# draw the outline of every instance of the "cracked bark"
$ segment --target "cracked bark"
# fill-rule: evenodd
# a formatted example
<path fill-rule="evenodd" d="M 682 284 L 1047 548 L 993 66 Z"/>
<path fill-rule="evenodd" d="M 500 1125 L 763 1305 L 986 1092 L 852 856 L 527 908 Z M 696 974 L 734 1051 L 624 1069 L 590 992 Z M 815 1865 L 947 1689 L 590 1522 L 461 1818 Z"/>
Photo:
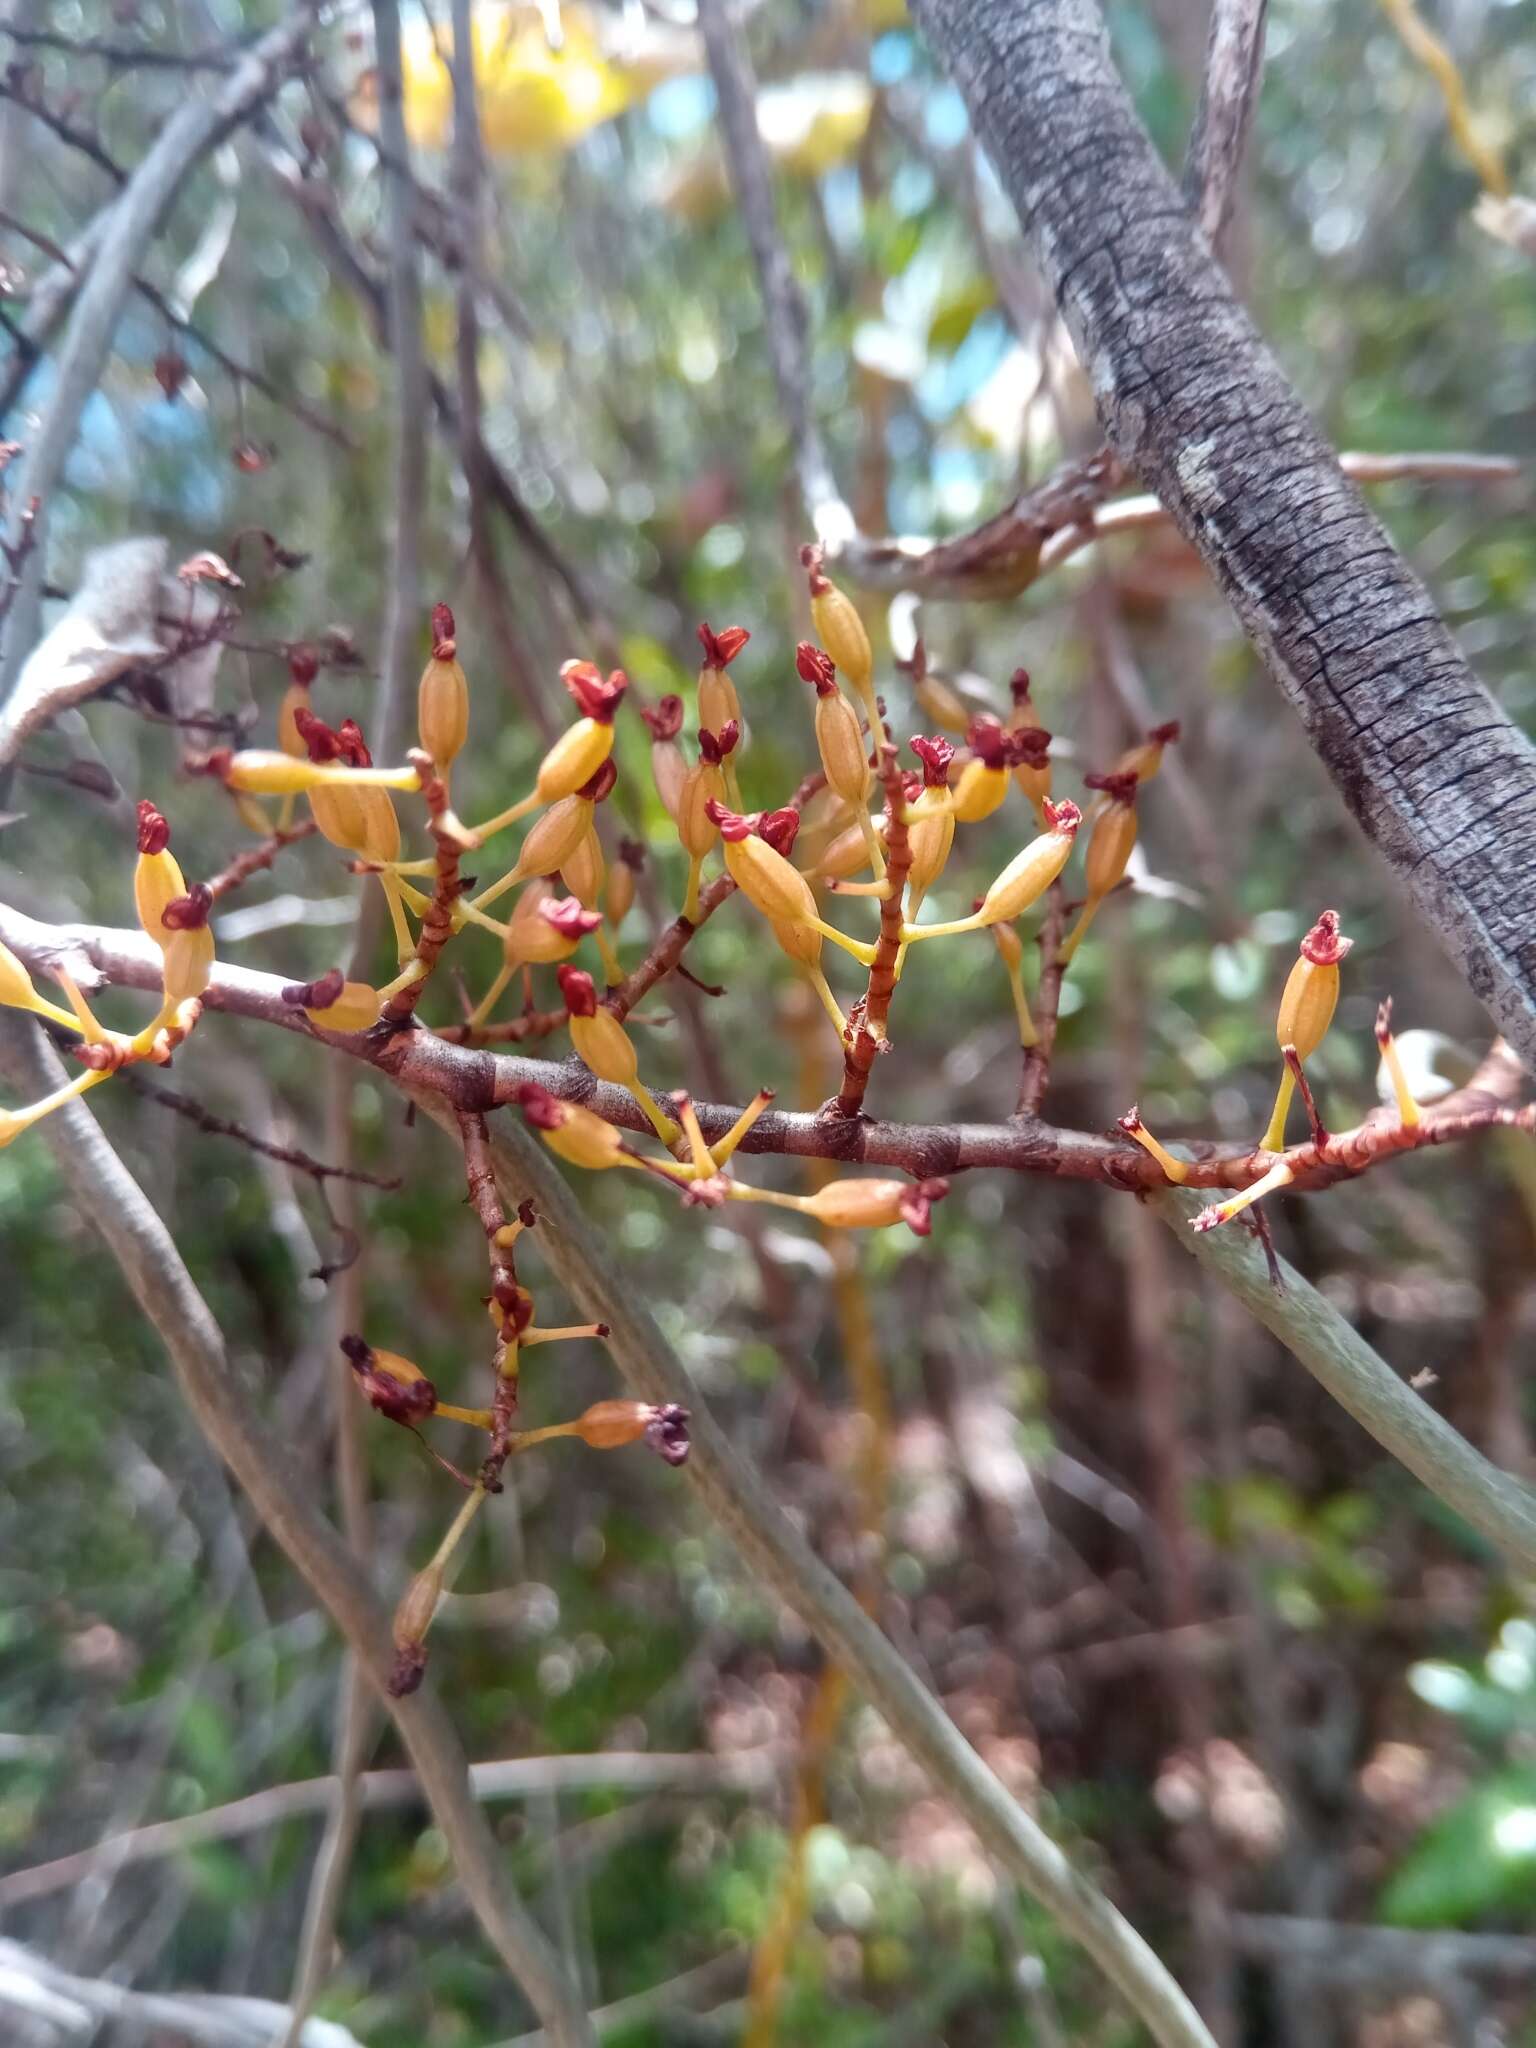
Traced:
<path fill-rule="evenodd" d="M 1110 444 L 1159 496 L 1211 570 L 1363 831 L 1388 861 L 1470 985 L 1526 1060 L 1536 1059 L 1536 749 L 1503 714 L 1461 656 L 1427 592 L 1366 507 L 1219 270 L 1115 73 L 1103 24 L 1089 0 L 914 0 L 919 23 L 954 79 L 1035 248 L 1086 367 Z"/>

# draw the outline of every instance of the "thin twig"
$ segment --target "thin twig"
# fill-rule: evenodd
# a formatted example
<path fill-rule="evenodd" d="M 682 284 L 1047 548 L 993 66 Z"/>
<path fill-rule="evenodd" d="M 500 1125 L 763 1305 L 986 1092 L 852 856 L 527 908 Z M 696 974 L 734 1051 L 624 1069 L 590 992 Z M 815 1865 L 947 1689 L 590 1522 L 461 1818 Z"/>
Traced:
<path fill-rule="evenodd" d="M 190 1096 L 151 1080 L 135 1069 L 125 1069 L 122 1079 L 133 1090 L 188 1121 L 208 1135 L 227 1137 L 318 1182 L 336 1180 L 371 1186 L 384 1191 L 396 1191 L 404 1184 L 400 1178 L 381 1176 L 344 1164 L 327 1164 L 299 1148 L 287 1147 L 262 1138 L 241 1123 L 215 1115 Z"/>
<path fill-rule="evenodd" d="M 1258 97 L 1268 0 L 1213 0 L 1201 96 L 1188 147 L 1183 180 L 1184 197 L 1195 209 L 1202 229 L 1216 256 L 1221 257 L 1249 132 Z"/>
<path fill-rule="evenodd" d="M 1019 1094 L 1016 1114 L 1022 1117 L 1038 1117 L 1048 1085 L 1059 1014 L 1061 988 L 1066 966 L 1061 957 L 1061 943 L 1066 921 L 1067 904 L 1064 888 L 1058 879 L 1048 893 L 1045 912 L 1037 937 L 1041 965 L 1038 988 L 1032 1013 L 1036 1029 L 1036 1042 L 1024 1050 Z"/>
<path fill-rule="evenodd" d="M 278 854 L 289 846 L 313 835 L 318 829 L 312 818 L 275 831 L 265 839 L 234 857 L 207 885 L 215 901 L 235 891 L 255 874 L 270 869 Z"/>

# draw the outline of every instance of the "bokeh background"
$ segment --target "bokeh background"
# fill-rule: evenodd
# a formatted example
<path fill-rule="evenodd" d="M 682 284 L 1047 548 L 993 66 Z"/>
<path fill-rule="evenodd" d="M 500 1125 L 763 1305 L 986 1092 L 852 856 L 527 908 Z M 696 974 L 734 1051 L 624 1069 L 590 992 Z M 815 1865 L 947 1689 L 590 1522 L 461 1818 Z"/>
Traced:
<path fill-rule="evenodd" d="M 991 1174 L 960 1179 L 925 1242 L 893 1230 L 840 1255 L 795 1218 L 690 1213 L 636 1175 L 606 1175 L 578 1190 L 733 1436 L 840 1569 L 870 1561 L 857 1480 L 871 1443 L 858 1375 L 887 1389 L 882 1618 L 978 1749 L 1189 1980 L 1221 1993 L 1233 2042 L 1536 2042 L 1534 1943 L 1493 1967 L 1464 1935 L 1527 1932 L 1536 1902 L 1536 1627 L 1498 1561 L 1381 1454 L 1134 1204 L 1091 1187 Z M 489 179 L 480 366 L 488 443 L 527 520 L 491 515 L 489 579 L 469 564 L 470 496 L 453 436 L 432 432 L 422 600 L 451 599 L 475 696 L 458 807 L 479 816 L 527 786 L 569 654 L 619 658 L 645 693 L 692 697 L 697 621 L 745 624 L 746 801 L 781 803 L 815 759 L 793 644 L 808 631 L 790 447 L 699 46 L 683 5 L 483 11 L 479 64 Z M 1159 1135 L 1256 1136 L 1275 1085 L 1273 1008 L 1300 933 L 1330 904 L 1357 942 L 1315 1084 L 1335 1126 L 1375 1100 L 1373 1013 L 1386 993 L 1449 1074 L 1485 1050 L 1490 1027 L 1350 821 L 1191 552 L 1157 529 L 1091 550 L 1006 603 L 864 604 L 897 734 L 932 729 L 895 662 L 920 624 L 932 665 L 983 706 L 1026 664 L 1068 789 L 1159 719 L 1182 720 L 1183 741 L 1143 801 L 1141 886 L 1107 906 L 1068 980 L 1048 1114 L 1099 1131 L 1136 1100 Z M 182 1411 L 160 1351 L 35 1140 L 0 1154 L 0 1866 L 13 1875 L 100 1840 L 325 1773 L 337 1714 L 339 1646 Z M 519 1882 L 562 1949 L 623 2048 L 740 2037 L 750 1956 L 783 1901 L 796 1757 L 823 1677 L 818 1654 L 656 1460 L 562 1444 L 525 1460 L 477 1532 L 434 1634 L 434 1671 L 474 1758 L 689 1753 L 688 1772 L 521 1797 L 490 1809 Z M 343 7 L 316 38 L 316 66 L 198 170 L 144 268 L 198 334 L 136 297 L 53 507 L 49 577 L 67 593 L 92 545 L 143 533 L 236 558 L 248 582 L 214 702 L 269 744 L 290 642 L 338 629 L 356 651 L 315 686 L 322 716 L 368 718 L 390 576 L 392 375 L 367 302 L 388 274 L 369 15 Z M 814 408 L 865 532 L 957 534 L 1096 441 L 1089 393 L 962 110 L 899 5 L 764 0 L 747 22 L 782 229 L 811 312 Z M 1278 0 L 1231 263 L 1239 289 L 1339 447 L 1531 456 L 1536 270 L 1472 221 L 1478 190 L 1432 83 L 1370 0 Z M 1135 2030 L 854 1695 L 828 1753 L 777 2038 L 832 2045 L 1129 2043 Z M 1401 1163 L 1322 1198 L 1270 1203 L 1279 1245 L 1439 1409 L 1509 1469 L 1529 1472 L 1534 1190 L 1528 1152 L 1487 1142 Z M 321 1266 L 341 1241 L 312 1184 L 116 1085 L 91 1101 L 174 1232 L 266 1411 L 297 1447 L 293 1483 L 329 1505 L 345 1377 Z M 121 52 L 197 53 L 270 25 L 266 6 L 23 4 L 1 108 L 8 319 L 111 192 L 110 163 L 136 163 L 187 85 Z M 136 1989 L 286 1997 L 320 1820 L 274 1805 L 259 1826 L 8 1899 L 4 1933 L 69 1971 Z M 130 923 L 131 801 L 156 797 L 190 873 L 212 872 L 243 842 L 220 790 L 179 776 L 180 735 L 149 677 L 33 744 L 0 835 L 0 889 L 35 915 Z M 526 2039 L 531 2017 L 474 1932 L 433 1829 L 406 1803 L 365 1820 L 320 2011 L 370 2048 L 477 2048 Z M 468 1400 L 485 1364 L 484 1255 L 451 1146 L 367 1074 L 348 1080 L 358 1162 L 403 1184 L 358 1200 L 363 1326 Z M 688 956 L 718 998 L 672 980 L 634 1026 L 651 1086 L 815 1105 L 834 1088 L 837 1049 L 759 923 L 731 902 Z M 1511 716 L 1536 718 L 1529 485 L 1405 482 L 1372 497 Z M 869 1105 L 910 1120 L 1006 1114 L 1019 1057 L 1003 971 L 985 937 L 914 952 Z M 333 1063 L 268 1029 L 210 1017 L 171 1077 L 212 1112 L 319 1151 L 337 1132 Z M 427 358 L 457 388 L 451 103 L 434 10 L 404 17 Z M 357 889 L 315 841 L 233 898 L 217 928 L 221 955 L 303 979 L 348 955 Z M 1527 9 L 1460 0 L 1433 12 L 1517 186 L 1536 145 L 1536 43 Z M 371 1575 L 391 1598 L 436 1542 L 454 1491 L 407 1435 L 365 1416 Z M 1109 8 L 1116 51 L 1144 119 L 1176 163 L 1197 94 L 1205 24 L 1195 0 Z M 626 711 L 608 824 L 651 847 L 625 960 L 680 900 L 683 864 L 649 780 L 647 733 Z M 598 1345 L 534 1354 L 527 1413 L 551 1421 L 618 1388 Z M 965 839 L 934 903 L 957 915 L 1029 830 L 1019 799 Z M 79 2034 L 4 2004 L 6 2040 L 180 2041 L 132 2015 Z M 51 382 L 10 330 L 4 432 L 24 442 Z M 450 956 L 477 994 L 496 949 L 470 936 Z M 868 1308 L 870 1343 L 849 1359 L 848 1288 Z M 559 1322 L 534 1236 L 523 1274 Z M 785 1189 L 808 1183 L 784 1161 L 752 1168 Z M 447 972 L 427 1012 L 457 1014 Z"/>

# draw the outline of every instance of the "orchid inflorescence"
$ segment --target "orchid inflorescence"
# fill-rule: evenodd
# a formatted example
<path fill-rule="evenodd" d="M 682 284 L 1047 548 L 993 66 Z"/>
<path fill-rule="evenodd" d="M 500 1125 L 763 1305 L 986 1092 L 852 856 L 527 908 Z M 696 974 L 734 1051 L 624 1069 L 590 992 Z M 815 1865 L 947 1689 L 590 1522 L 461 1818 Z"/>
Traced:
<path fill-rule="evenodd" d="M 906 668 L 918 702 L 943 730 L 908 740 L 915 768 L 903 769 L 875 683 L 873 650 L 858 614 L 811 548 L 803 553 L 816 641 L 797 646 L 795 672 L 813 690 L 812 725 L 820 769 L 780 806 L 745 810 L 740 782 L 750 729 L 731 669 L 750 639 L 745 628 L 700 626 L 696 757 L 681 746 L 686 706 L 675 694 L 640 709 L 651 736 L 650 773 L 687 865 L 676 951 L 663 967 L 627 980 L 617 949 L 645 853 L 626 839 L 609 866 L 598 823 L 617 784 L 613 724 L 630 688 L 625 674 L 570 660 L 560 675 L 581 716 L 543 754 L 529 792 L 476 826 L 452 809 L 450 775 L 469 738 L 471 696 L 449 607 L 437 604 L 417 700 L 420 747 L 403 767 L 376 767 L 357 722 L 325 723 L 309 702 L 319 663 L 305 647 L 292 648 L 274 749 L 216 750 L 199 764 L 229 790 L 241 820 L 271 848 L 310 828 L 290 823 L 302 798 L 319 833 L 383 890 L 400 971 L 378 988 L 333 971 L 282 992 L 319 1032 L 386 1033 L 406 1026 L 446 939 L 476 925 L 499 940 L 501 964 L 454 1037 L 493 1035 L 492 1017 L 514 977 L 522 978 L 525 1022 L 533 1023 L 532 975 L 554 967 L 571 1048 L 593 1077 L 630 1094 L 663 1150 L 646 1150 L 606 1117 L 533 1080 L 516 1092 L 525 1120 L 558 1158 L 588 1172 L 628 1168 L 670 1188 L 687 1208 L 758 1202 L 795 1210 L 827 1230 L 905 1227 L 924 1237 L 949 1183 L 940 1177 L 830 1179 L 805 1196 L 741 1181 L 733 1158 L 773 1101 L 764 1088 L 711 1144 L 687 1093 L 661 1099 L 646 1086 L 625 1017 L 732 885 L 820 1000 L 851 1072 L 885 1044 L 890 999 L 912 945 L 988 931 L 1005 968 L 1027 1068 L 1040 1042 L 1024 981 L 1020 918 L 1051 897 L 1040 935 L 1055 991 L 1102 907 L 1124 884 L 1137 840 L 1137 801 L 1179 728 L 1162 724 L 1084 786 L 1096 796 L 1087 813 L 1054 791 L 1051 747 L 1022 668 L 1011 677 L 1006 718 L 979 711 L 929 668 L 920 642 Z M 439 1459 L 470 1495 L 429 1563 L 410 1584 L 396 1618 L 397 1690 L 420 1682 L 425 1638 L 455 1551 L 511 1456 L 569 1437 L 601 1451 L 644 1442 L 673 1465 L 688 1455 L 685 1411 L 605 1399 L 565 1422 L 517 1428 L 523 1354 L 547 1342 L 607 1337 L 603 1324 L 542 1328 L 515 1270 L 515 1243 L 534 1220 L 530 1204 L 506 1220 L 484 1152 L 484 1120 L 469 1118 L 464 1156 L 490 1253 L 494 1380 L 488 1407 L 450 1404 L 412 1361 L 351 1335 L 342 1346 L 359 1389 L 379 1414 L 413 1431 L 430 1418 L 483 1431 L 490 1444 L 476 1478 Z M 141 803 L 134 894 L 141 926 L 162 953 L 162 1004 L 132 1037 L 105 1028 L 59 961 L 49 961 L 69 1009 L 40 997 L 21 961 L 0 945 L 0 999 L 72 1034 L 84 1072 L 25 1111 L 0 1111 L 0 1146 L 65 1101 L 136 1061 L 166 1062 L 197 1023 L 215 959 L 208 913 L 229 877 L 189 887 L 170 849 L 165 816 Z M 1297 1177 L 1283 1140 L 1292 1094 L 1301 1092 L 1319 1159 L 1328 1141 L 1303 1070 L 1331 1025 L 1348 941 L 1330 910 L 1307 932 L 1281 1001 L 1276 1033 L 1285 1066 L 1263 1149 L 1280 1155 L 1249 1187 L 1199 1212 L 1196 1229 L 1216 1228 Z M 1000 815 L 1016 789 L 1036 828 L 963 916 L 924 924 L 920 912 L 947 872 L 959 831 Z M 515 859 L 473 895 L 458 862 L 527 819 Z M 827 942 L 868 968 L 869 988 L 846 1015 L 822 968 Z M 880 931 L 864 941 L 825 919 L 818 892 L 874 902 Z M 405 859 L 394 797 L 420 794 L 436 851 Z M 1376 1035 L 1405 1130 L 1419 1121 L 1382 1005 Z M 1131 1111 L 1119 1126 L 1179 1184 L 1189 1173 Z M 1086 844 L 1084 899 L 1067 936 L 1062 883 L 1080 833 Z M 718 855 L 726 875 L 703 902 L 705 865 Z M 576 960 L 590 943 L 602 983 Z"/>

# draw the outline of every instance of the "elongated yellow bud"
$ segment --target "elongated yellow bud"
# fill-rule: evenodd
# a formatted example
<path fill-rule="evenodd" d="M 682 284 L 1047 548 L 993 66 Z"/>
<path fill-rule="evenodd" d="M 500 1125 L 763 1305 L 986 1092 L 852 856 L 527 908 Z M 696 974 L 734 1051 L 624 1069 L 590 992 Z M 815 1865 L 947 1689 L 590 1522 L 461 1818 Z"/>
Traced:
<path fill-rule="evenodd" d="M 742 714 L 738 693 L 728 673 L 729 666 L 751 636 L 745 627 L 728 627 L 717 633 L 705 622 L 697 630 L 704 657 L 698 680 L 698 718 L 700 727 L 717 733 L 729 722 L 741 726 Z"/>
<path fill-rule="evenodd" d="M 580 720 L 556 741 L 543 758 L 537 775 L 536 790 L 539 802 L 549 804 L 569 796 L 592 778 L 609 758 L 613 743 L 613 725 L 588 718 Z"/>
<path fill-rule="evenodd" d="M 1060 875 L 1069 859 L 1081 815 L 1076 805 L 1065 801 L 1047 807 L 1051 822 L 1048 830 L 1019 852 L 994 881 L 971 917 L 944 924 L 924 927 L 904 926 L 902 937 L 905 944 L 939 936 L 948 936 L 1014 920 L 1039 899 Z"/>
<path fill-rule="evenodd" d="M 801 550 L 801 563 L 807 570 L 812 620 L 819 640 L 835 664 L 862 696 L 873 694 L 873 655 L 866 629 L 852 601 L 827 578 L 822 568 L 820 548 L 806 547 Z"/>
<path fill-rule="evenodd" d="M 573 1164 L 589 1170 L 601 1170 L 625 1163 L 623 1134 L 604 1119 L 577 1105 L 561 1101 L 536 1083 L 529 1082 L 518 1090 L 518 1101 L 528 1122 L 536 1129 L 552 1151 Z"/>
<path fill-rule="evenodd" d="M 1302 1063 L 1321 1046 L 1332 1020 L 1340 990 L 1339 966 L 1354 942 L 1340 935 L 1338 912 L 1326 910 L 1302 940 L 1299 955 L 1288 977 L 1277 1014 L 1276 1040 L 1281 1049 L 1291 1046 Z M 1295 1087 L 1295 1077 L 1288 1066 L 1281 1080 L 1270 1122 L 1261 1144 L 1264 1150 L 1282 1150 L 1287 1113 Z"/>
<path fill-rule="evenodd" d="M 161 921 L 168 904 L 187 895 L 187 884 L 175 856 L 169 852 L 169 828 L 163 815 L 146 799 L 138 804 L 138 855 L 134 878 L 135 905 L 141 928 L 163 949 L 168 935 Z"/>
<path fill-rule="evenodd" d="M 561 864 L 560 875 L 569 893 L 589 909 L 596 907 L 603 889 L 606 873 L 606 865 L 599 838 L 594 825 L 590 824 Z"/>
<path fill-rule="evenodd" d="M 904 1222 L 918 1235 L 930 1235 L 932 1206 L 948 1192 L 948 1182 L 940 1179 L 922 1181 L 845 1179 L 831 1181 L 802 1201 L 801 1207 L 819 1222 L 831 1228 L 881 1228 Z"/>
<path fill-rule="evenodd" d="M 588 799 L 572 794 L 559 798 L 528 830 L 512 873 L 515 882 L 560 871 L 575 852 L 585 834 L 591 830 L 595 807 Z"/>
<path fill-rule="evenodd" d="M 163 953 L 163 983 L 166 1002 L 176 1004 L 202 995 L 210 978 L 215 956 L 213 935 L 206 924 L 170 933 Z"/>
<path fill-rule="evenodd" d="M 621 840 L 616 861 L 609 867 L 603 907 L 607 921 L 616 932 L 622 925 L 634 903 L 638 874 L 644 862 L 644 847 L 638 841 Z"/>
<path fill-rule="evenodd" d="M 282 795 L 337 788 L 370 788 L 418 792 L 421 779 L 414 768 L 353 767 L 342 763 L 319 764 L 292 759 L 281 751 L 252 749 L 233 753 L 223 771 L 223 778 L 230 789 L 261 795 Z"/>
<path fill-rule="evenodd" d="M 794 925 L 817 917 L 814 893 L 803 875 L 762 835 L 764 830 L 786 837 L 791 847 L 799 816 L 792 810 L 764 814 L 753 820 L 727 810 L 724 805 L 714 801 L 707 809 L 724 842 L 726 865 L 743 894 L 771 923 Z"/>
<path fill-rule="evenodd" d="M 468 735 L 469 697 L 467 680 L 456 654 L 456 626 L 452 610 L 445 604 L 437 604 L 432 611 L 433 650 L 421 676 L 418 692 L 418 726 L 421 748 L 430 755 L 439 771 L 446 771 L 465 744 Z"/>

